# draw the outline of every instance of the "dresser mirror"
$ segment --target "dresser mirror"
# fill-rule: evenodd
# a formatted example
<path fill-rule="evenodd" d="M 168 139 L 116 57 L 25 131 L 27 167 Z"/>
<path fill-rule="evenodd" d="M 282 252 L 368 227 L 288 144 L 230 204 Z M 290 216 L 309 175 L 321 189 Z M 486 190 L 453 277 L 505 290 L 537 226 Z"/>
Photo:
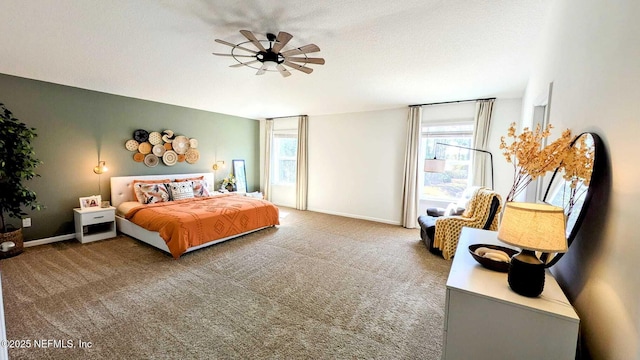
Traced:
<path fill-rule="evenodd" d="M 555 170 L 543 197 L 543 202 L 563 208 L 566 216 L 566 229 L 567 243 L 569 248 L 578 232 L 594 190 L 590 180 L 600 169 L 595 168 L 595 159 L 602 151 L 602 143 L 597 134 L 585 132 L 577 136 L 571 144 L 571 154 L 559 168 Z M 563 253 L 544 253 L 539 257 L 549 267 L 553 265 L 562 257 Z"/>

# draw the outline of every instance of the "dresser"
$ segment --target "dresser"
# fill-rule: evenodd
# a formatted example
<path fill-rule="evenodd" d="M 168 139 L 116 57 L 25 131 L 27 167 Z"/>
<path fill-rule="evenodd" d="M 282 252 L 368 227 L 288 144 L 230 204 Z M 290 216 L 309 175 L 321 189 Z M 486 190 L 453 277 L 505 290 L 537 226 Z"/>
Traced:
<path fill-rule="evenodd" d="M 478 243 L 499 245 L 511 247 L 497 240 L 497 232 L 470 228 L 463 228 L 446 285 L 446 299 L 443 350 L 443 359 L 574 359 L 578 340 L 579 318 L 552 275 L 547 271 L 543 293 L 537 298 L 524 297 L 512 291 L 507 282 L 507 274 L 493 271 L 483 267 L 473 259 L 468 250 L 469 245 Z"/>

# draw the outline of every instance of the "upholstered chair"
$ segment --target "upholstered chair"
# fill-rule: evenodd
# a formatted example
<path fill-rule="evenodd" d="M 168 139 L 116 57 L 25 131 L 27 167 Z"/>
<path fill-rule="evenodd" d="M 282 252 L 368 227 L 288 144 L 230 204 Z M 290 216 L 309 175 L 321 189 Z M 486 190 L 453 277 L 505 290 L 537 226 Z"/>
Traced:
<path fill-rule="evenodd" d="M 498 219 L 502 204 L 502 200 L 499 194 L 494 191 L 484 188 L 477 188 L 471 199 L 467 207 L 462 215 L 456 216 L 450 216 L 434 217 L 426 215 L 420 216 L 418 219 L 421 229 L 421 237 L 432 253 L 439 253 L 446 259 L 451 259 L 455 253 L 457 246 L 460 233 L 463 227 L 470 227 L 491 230 L 497 230 L 498 224 Z"/>

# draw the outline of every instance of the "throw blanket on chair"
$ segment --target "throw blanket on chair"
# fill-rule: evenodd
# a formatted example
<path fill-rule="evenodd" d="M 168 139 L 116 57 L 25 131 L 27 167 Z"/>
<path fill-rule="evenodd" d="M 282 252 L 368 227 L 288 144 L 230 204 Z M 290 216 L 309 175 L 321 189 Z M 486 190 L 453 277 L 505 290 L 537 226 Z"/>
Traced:
<path fill-rule="evenodd" d="M 487 222 L 490 215 L 491 203 L 494 197 L 498 198 L 499 204 L 488 230 L 497 230 L 498 226 L 498 215 L 500 214 L 502 201 L 500 195 L 493 191 L 485 188 L 481 188 L 476 191 L 471 200 L 468 207 L 461 216 L 454 216 L 438 218 L 435 223 L 434 246 L 442 251 L 442 256 L 447 260 L 452 258 L 455 253 L 461 231 L 463 227 L 483 228 Z"/>

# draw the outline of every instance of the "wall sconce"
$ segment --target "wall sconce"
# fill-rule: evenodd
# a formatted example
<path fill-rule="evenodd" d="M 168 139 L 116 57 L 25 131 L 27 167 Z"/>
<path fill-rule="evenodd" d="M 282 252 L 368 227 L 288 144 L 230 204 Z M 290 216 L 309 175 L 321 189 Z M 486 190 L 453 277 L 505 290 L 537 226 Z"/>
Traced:
<path fill-rule="evenodd" d="M 224 169 L 225 167 L 225 162 L 223 161 L 216 161 L 213 166 L 213 170 L 218 171 L 216 170 Z"/>
<path fill-rule="evenodd" d="M 99 161 L 98 165 L 93 169 L 94 173 L 99 175 L 103 173 L 108 171 L 108 169 L 105 161 Z"/>

